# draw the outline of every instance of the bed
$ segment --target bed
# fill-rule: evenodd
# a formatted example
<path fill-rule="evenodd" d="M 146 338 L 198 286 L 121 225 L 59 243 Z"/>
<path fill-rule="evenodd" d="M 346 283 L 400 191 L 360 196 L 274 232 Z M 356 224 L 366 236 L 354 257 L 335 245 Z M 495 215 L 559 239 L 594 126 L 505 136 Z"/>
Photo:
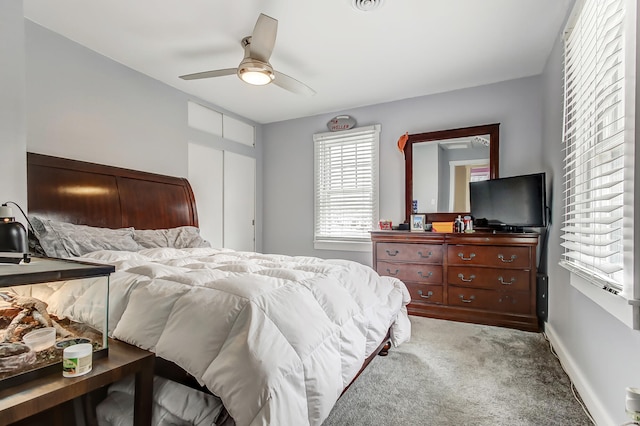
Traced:
<path fill-rule="evenodd" d="M 245 252 L 210 247 L 198 234 L 198 217 L 193 191 L 185 179 L 30 153 L 27 157 L 29 217 L 35 222 L 40 241 L 31 248 L 51 256 L 51 246 L 58 244 L 54 255 L 113 264 L 117 268 L 110 281 L 109 335 L 156 353 L 155 424 L 175 424 L 188 410 L 190 417 L 179 422 L 195 424 L 194 417 L 205 423 L 248 425 L 268 424 L 319 425 L 328 415 L 332 406 L 376 354 L 409 339 L 410 325 L 405 309 L 410 297 L 403 283 L 391 277 L 381 277 L 367 266 L 344 260 Z M 131 386 L 123 382 L 113 387 L 100 409 L 102 424 L 123 424 L 113 413 L 126 413 Z M 183 397 L 182 407 L 171 406 L 176 397 Z"/>

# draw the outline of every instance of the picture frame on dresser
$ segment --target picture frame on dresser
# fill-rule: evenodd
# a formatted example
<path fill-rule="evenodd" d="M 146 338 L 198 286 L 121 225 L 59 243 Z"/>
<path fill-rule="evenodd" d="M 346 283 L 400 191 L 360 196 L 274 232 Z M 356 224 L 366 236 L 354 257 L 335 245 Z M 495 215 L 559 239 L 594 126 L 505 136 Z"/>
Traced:
<path fill-rule="evenodd" d="M 425 231 L 426 227 L 426 215 L 424 214 L 412 214 L 410 218 L 410 231 Z"/>

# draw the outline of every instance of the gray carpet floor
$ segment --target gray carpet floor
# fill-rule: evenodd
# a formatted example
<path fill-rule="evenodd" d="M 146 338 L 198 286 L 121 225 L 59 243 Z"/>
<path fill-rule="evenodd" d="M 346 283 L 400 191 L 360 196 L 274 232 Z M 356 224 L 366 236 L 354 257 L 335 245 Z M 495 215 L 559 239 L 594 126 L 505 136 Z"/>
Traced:
<path fill-rule="evenodd" d="M 551 351 L 542 333 L 526 332 L 504 328 L 439 320 L 412 316 L 412 341 L 390 350 L 388 357 L 377 357 L 339 400 L 323 426 L 395 425 L 475 425 L 479 426 L 556 425 L 586 426 L 592 424 L 574 397 L 568 377 Z"/>

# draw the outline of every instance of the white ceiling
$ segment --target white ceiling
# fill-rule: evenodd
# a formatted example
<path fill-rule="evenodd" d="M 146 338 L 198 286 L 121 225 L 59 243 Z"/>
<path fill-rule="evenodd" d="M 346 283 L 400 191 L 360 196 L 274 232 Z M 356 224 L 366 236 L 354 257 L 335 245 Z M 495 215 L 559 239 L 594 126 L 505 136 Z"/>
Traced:
<path fill-rule="evenodd" d="M 348 0 L 24 0 L 25 17 L 120 63 L 174 87 L 259 123 L 268 123 L 492 83 L 541 73 L 572 0 L 384 0 L 380 8 L 371 12 L 356 11 Z M 203 80 L 183 81 L 177 76 L 208 70 L 237 67 L 243 57 L 241 38 L 250 35 L 260 12 L 278 20 L 278 34 L 270 62 L 275 69 L 305 83 L 318 93 L 312 97 L 293 94 L 273 84 L 260 87 L 247 85 L 234 75 Z"/>

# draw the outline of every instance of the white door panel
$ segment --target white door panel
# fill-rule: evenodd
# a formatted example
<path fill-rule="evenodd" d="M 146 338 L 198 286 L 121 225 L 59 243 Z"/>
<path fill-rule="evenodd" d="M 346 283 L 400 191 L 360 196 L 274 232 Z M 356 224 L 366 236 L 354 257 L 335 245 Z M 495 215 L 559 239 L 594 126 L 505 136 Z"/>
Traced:
<path fill-rule="evenodd" d="M 255 251 L 255 203 L 256 181 L 256 162 L 254 158 L 226 151 L 224 151 L 224 158 L 224 247 L 242 251 Z"/>

